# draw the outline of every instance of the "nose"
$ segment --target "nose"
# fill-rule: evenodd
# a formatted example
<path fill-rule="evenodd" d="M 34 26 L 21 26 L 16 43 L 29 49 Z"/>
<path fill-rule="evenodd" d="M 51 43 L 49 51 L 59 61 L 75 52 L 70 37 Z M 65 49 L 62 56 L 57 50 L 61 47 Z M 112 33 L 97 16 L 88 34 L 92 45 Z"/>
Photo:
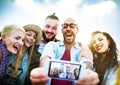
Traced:
<path fill-rule="evenodd" d="M 22 47 L 24 43 L 24 41 L 22 39 L 20 41 L 19 39 L 19 43 Z"/>
<path fill-rule="evenodd" d="M 98 39 L 95 43 L 95 45 L 98 45 L 99 43 Z"/>
<path fill-rule="evenodd" d="M 52 29 L 51 26 L 48 30 L 48 32 L 52 32 Z"/>
<path fill-rule="evenodd" d="M 72 28 L 69 26 L 67 26 L 67 30 L 70 30 Z"/>

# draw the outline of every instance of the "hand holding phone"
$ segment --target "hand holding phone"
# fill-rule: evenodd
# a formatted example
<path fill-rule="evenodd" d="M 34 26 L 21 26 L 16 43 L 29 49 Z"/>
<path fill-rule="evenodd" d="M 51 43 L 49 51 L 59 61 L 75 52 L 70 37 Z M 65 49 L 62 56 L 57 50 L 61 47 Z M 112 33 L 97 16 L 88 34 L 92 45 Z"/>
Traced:
<path fill-rule="evenodd" d="M 47 75 L 52 78 L 56 79 L 71 80 L 79 80 L 79 78 L 83 75 L 86 68 L 86 64 L 82 63 L 78 63 L 69 61 L 55 60 L 54 60 L 50 59 L 52 60 L 47 60 L 45 63 L 45 70 L 44 68 L 46 75 Z"/>

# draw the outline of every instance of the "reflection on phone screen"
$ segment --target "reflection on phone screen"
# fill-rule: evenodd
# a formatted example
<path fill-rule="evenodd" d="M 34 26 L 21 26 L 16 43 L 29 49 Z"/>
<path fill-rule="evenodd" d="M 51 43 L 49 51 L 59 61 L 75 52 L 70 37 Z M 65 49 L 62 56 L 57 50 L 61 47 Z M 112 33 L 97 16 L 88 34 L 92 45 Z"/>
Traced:
<path fill-rule="evenodd" d="M 50 61 L 50 64 L 48 74 L 49 77 L 54 78 L 64 79 L 73 80 L 78 80 L 79 78 L 81 67 L 81 65 L 79 64 L 72 63 L 66 62 L 52 61 Z"/>

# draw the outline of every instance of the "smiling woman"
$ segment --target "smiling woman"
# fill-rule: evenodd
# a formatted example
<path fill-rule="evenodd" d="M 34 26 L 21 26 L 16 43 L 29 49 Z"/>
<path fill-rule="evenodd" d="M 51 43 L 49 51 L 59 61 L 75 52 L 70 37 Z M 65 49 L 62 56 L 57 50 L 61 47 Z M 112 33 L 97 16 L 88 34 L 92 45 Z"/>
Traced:
<path fill-rule="evenodd" d="M 18 51 L 23 44 L 23 40 L 25 36 L 25 34 L 23 28 L 19 26 L 15 25 L 6 25 L 3 29 L 1 33 L 0 48 L 0 85 L 3 85 L 3 82 L 6 77 L 6 73 L 8 64 L 8 59 L 10 54 L 17 54 Z"/>
<path fill-rule="evenodd" d="M 118 85 L 120 84 L 115 84 L 115 83 L 120 81 L 118 77 L 118 79 L 116 79 L 118 74 L 116 73 L 119 73 L 118 70 L 119 72 L 118 68 L 120 67 L 118 57 L 120 56 L 119 53 L 118 49 L 117 48 L 116 43 L 112 37 L 111 36 L 111 35 L 106 32 L 96 31 L 95 31 L 92 34 L 91 33 L 92 37 L 90 41 L 90 48 L 93 54 L 94 58 L 93 57 L 94 66 L 94 70 L 98 73 L 100 81 L 98 85 Z"/>
<path fill-rule="evenodd" d="M 7 78 L 3 81 L 5 81 L 4 84 L 1 85 L 24 85 L 24 84 L 25 82 L 25 78 L 27 75 L 27 79 L 30 83 L 29 78 L 29 73 L 32 68 L 37 67 L 38 67 L 39 63 L 39 59 L 41 55 L 38 51 L 39 43 L 40 39 L 41 41 L 42 35 L 42 31 L 40 27 L 34 24 L 28 24 L 23 27 L 25 31 L 24 45 L 20 48 L 19 52 L 15 55 L 9 55 L 9 62 L 7 72 Z M 31 85 L 29 84 L 25 84 L 26 85 Z M 20 36 L 20 33 L 19 34 Z"/>

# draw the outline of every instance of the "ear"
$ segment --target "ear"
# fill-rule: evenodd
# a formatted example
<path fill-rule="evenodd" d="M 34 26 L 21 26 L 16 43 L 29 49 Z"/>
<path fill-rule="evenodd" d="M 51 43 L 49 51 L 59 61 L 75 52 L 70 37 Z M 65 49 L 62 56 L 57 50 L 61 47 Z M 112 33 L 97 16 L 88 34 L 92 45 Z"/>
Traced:
<path fill-rule="evenodd" d="M 76 33 L 80 32 L 79 31 L 78 27 L 77 26 Z"/>
<path fill-rule="evenodd" d="M 2 41 L 5 41 L 6 35 L 4 33 L 1 37 Z"/>
<path fill-rule="evenodd" d="M 61 30 L 61 33 L 63 33 L 63 27 Z"/>

